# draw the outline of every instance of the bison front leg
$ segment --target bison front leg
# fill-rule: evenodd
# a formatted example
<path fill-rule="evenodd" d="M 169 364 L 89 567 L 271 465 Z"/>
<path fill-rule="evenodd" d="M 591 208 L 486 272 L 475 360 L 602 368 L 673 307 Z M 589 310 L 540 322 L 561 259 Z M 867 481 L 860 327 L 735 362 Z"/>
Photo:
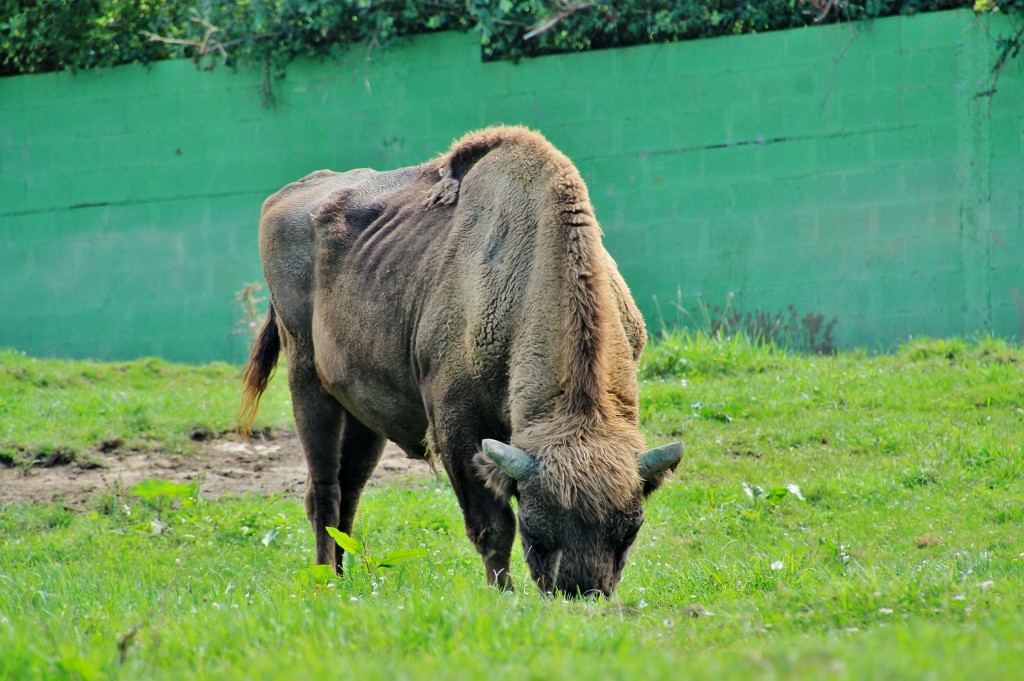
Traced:
<path fill-rule="evenodd" d="M 513 590 L 513 584 L 509 569 L 510 557 L 515 535 L 515 518 L 509 501 L 498 497 L 484 483 L 477 473 L 473 460 L 477 450 L 479 440 L 472 440 L 460 447 L 442 450 L 441 457 L 463 512 L 467 534 L 482 557 L 488 583 L 502 590 Z"/>
<path fill-rule="evenodd" d="M 515 518 L 509 503 L 495 497 L 493 493 L 477 480 L 474 470 L 459 470 L 459 483 L 455 483 L 456 477 L 451 477 L 463 511 L 468 536 L 482 557 L 488 584 L 503 590 L 513 590 L 513 583 L 509 569 L 512 546 L 515 538 Z"/>

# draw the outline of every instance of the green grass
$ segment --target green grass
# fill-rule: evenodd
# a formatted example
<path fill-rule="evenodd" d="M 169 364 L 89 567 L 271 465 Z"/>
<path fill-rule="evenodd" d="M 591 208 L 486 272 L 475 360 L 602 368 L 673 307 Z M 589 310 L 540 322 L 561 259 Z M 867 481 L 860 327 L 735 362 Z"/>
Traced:
<path fill-rule="evenodd" d="M 72 463 L 89 464 L 90 455 L 97 450 L 161 450 L 173 453 L 190 451 L 192 441 L 220 435 L 232 429 L 239 398 L 240 369 L 221 363 L 198 367 L 177 365 L 155 358 L 115 363 L 36 359 L 11 350 L 0 350 L 0 464 L 17 465 Z M 276 381 L 264 399 L 254 429 L 292 427 L 291 414 L 285 381 Z"/>
<path fill-rule="evenodd" d="M 998 341 L 915 341 L 893 355 L 842 354 L 834 357 L 795 355 L 744 340 L 695 334 L 671 350 L 655 345 L 644 357 L 641 414 L 651 445 L 679 437 L 688 447 L 675 477 L 646 504 L 647 519 L 615 599 L 580 603 L 544 598 L 531 586 L 520 555 L 512 561 L 519 592 L 504 595 L 485 587 L 480 562 L 464 535 L 460 512 L 449 486 L 430 480 L 368 490 L 354 533 L 373 556 L 397 549 L 424 549 L 427 557 L 368 574 L 362 569 L 325 581 L 305 571 L 312 558 L 311 536 L 299 501 L 250 497 L 159 507 L 113 489 L 97 498 L 90 512 L 74 512 L 55 506 L 0 507 L 0 679 L 224 678 L 303 679 L 329 675 L 365 679 L 635 679 L 1020 679 L 1024 634 L 1024 350 Z M 204 422 L 183 412 L 172 418 L 157 407 L 139 437 L 154 446 L 202 422 L 213 431 L 230 427 L 236 371 L 227 367 L 191 368 L 161 365 L 161 375 L 121 389 L 137 404 L 174 405 L 173 394 L 190 385 L 216 416 Z M 74 376 L 96 370 L 103 391 L 117 391 L 117 366 L 15 360 L 31 374 Z M 48 389 L 22 373 L 20 394 L 42 406 Z M 28 412 L 8 426 L 46 442 Z M 287 397 L 272 391 L 268 402 L 270 425 Z M 70 429 L 54 440 L 96 446 Z M 98 418 L 82 421 L 107 438 Z M 111 420 L 108 433 L 119 435 L 124 422 Z"/>

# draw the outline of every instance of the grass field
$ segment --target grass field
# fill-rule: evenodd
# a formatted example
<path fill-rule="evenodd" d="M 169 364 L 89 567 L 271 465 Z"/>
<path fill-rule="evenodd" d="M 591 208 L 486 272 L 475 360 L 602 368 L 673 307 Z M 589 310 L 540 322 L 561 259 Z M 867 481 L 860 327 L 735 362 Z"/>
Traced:
<path fill-rule="evenodd" d="M 331 676 L 358 679 L 724 679 L 1019 679 L 1024 671 L 1024 349 L 990 339 L 912 342 L 893 355 L 842 354 L 834 357 L 791 355 L 738 338 L 673 335 L 646 351 L 641 370 L 643 427 L 651 445 L 682 438 L 688 449 L 676 476 L 646 504 L 646 521 L 615 599 L 574 603 L 542 597 L 530 583 L 520 554 L 512 559 L 518 592 L 502 594 L 485 587 L 479 559 L 464 536 L 460 512 L 448 484 L 430 479 L 371 489 L 363 500 L 355 530 L 372 558 L 396 549 L 424 549 L 426 556 L 370 573 L 356 563 L 342 579 L 311 570 L 312 538 L 299 501 L 284 498 L 144 499 L 113 487 L 98 495 L 86 513 L 55 506 L 0 505 L 0 679 L 305 679 Z M 229 430 L 236 405 L 235 367 L 181 367 L 153 360 L 119 364 L 42 361 L 3 351 L 0 355 L 0 454 L 8 465 L 25 466 L 57 460 L 83 464 L 98 448 L 157 449 L 188 456 L 191 438 Z M 287 393 L 280 378 L 265 398 L 258 428 L 289 427 Z"/>

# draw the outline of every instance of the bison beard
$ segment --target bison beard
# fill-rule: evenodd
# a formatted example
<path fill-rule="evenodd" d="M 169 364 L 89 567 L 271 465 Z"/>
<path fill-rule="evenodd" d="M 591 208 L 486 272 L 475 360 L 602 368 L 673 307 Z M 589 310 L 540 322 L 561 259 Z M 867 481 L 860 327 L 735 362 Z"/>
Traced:
<path fill-rule="evenodd" d="M 645 341 L 644 323 L 615 265 L 603 247 L 584 183 L 572 163 L 537 133 L 518 127 L 498 127 L 467 134 L 444 155 L 423 165 L 387 172 L 362 169 L 341 173 L 321 170 L 283 188 L 264 203 L 260 225 L 260 250 L 271 299 L 270 313 L 246 369 L 240 422 L 248 429 L 280 350 L 285 353 L 296 424 L 310 473 L 305 506 L 316 537 L 316 561 L 340 569 L 340 550 L 323 529 L 332 526 L 350 534 L 359 497 L 389 438 L 413 457 L 435 456 L 445 467 L 463 511 L 469 537 L 483 557 L 488 583 L 512 589 L 509 561 L 516 525 L 509 498 L 518 499 L 518 527 L 530 573 L 542 590 L 567 595 L 613 594 L 643 518 L 642 501 L 679 462 L 683 447 L 676 443 L 645 452 L 638 426 L 636 362 Z"/>

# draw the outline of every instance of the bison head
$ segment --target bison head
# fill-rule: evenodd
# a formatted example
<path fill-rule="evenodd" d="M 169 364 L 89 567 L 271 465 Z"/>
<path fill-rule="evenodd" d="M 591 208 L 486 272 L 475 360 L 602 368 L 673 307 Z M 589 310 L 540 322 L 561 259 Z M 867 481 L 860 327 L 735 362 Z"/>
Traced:
<path fill-rule="evenodd" d="M 508 478 L 508 488 L 518 499 L 519 530 L 524 552 L 532 577 L 544 592 L 557 592 L 567 597 L 611 595 L 621 578 L 627 555 L 643 522 L 642 497 L 655 488 L 665 472 L 675 467 L 681 459 L 683 447 L 679 442 L 637 454 L 636 461 L 639 482 L 626 497 L 597 514 L 587 507 L 566 506 L 550 489 L 551 481 L 536 458 L 521 449 L 493 440 L 483 440 L 483 455 Z"/>

